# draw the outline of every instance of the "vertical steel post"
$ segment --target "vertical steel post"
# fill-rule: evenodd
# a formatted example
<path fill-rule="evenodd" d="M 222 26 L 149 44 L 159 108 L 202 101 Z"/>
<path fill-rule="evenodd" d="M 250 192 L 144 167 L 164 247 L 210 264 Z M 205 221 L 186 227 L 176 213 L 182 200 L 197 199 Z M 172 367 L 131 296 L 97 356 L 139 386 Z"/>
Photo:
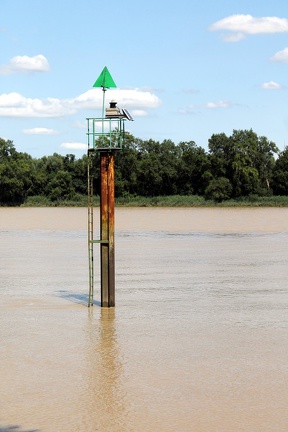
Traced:
<path fill-rule="evenodd" d="M 109 222 L 108 226 L 109 256 L 109 283 L 108 306 L 113 308 L 115 305 L 115 263 L 114 240 L 114 227 L 115 215 L 114 217 L 115 209 L 114 211 L 115 203 L 115 191 L 114 180 L 115 176 L 114 165 L 114 152 L 111 152 L 108 157 L 109 162 L 108 165 L 108 218 Z"/>
<path fill-rule="evenodd" d="M 88 180 L 88 248 L 89 270 L 89 292 L 88 307 L 93 306 L 94 286 L 94 267 L 93 246 L 94 238 L 93 215 L 93 162 L 94 150 L 89 148 L 88 153 L 88 170 L 87 174 Z"/>
<path fill-rule="evenodd" d="M 100 242 L 101 280 L 101 307 L 111 307 L 115 306 L 115 273 L 114 240 L 114 151 L 100 151 L 100 179 L 101 183 L 100 204 L 100 213 L 101 217 L 100 222 L 100 229 L 101 235 Z"/>

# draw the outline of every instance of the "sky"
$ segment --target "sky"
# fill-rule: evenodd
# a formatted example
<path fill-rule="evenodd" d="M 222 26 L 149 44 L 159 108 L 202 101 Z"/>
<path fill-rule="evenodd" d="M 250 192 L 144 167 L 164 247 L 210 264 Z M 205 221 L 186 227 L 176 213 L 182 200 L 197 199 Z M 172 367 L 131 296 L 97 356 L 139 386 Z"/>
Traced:
<path fill-rule="evenodd" d="M 13 141 L 17 151 L 25 152 L 36 158 L 57 153 L 64 155 L 72 153 L 78 158 L 87 152 L 87 117 L 102 117 L 102 90 L 92 86 L 106 65 L 118 88 L 106 90 L 106 101 L 116 100 L 119 108 L 127 108 L 134 118 L 134 122 L 126 122 L 126 129 L 136 138 L 160 141 L 170 139 L 176 144 L 182 141 L 193 141 L 208 151 L 208 140 L 213 134 L 224 133 L 229 136 L 236 130 L 252 130 L 259 136 L 265 136 L 282 150 L 288 145 L 288 0 L 275 0 L 271 2 L 260 0 L 181 0 L 170 2 L 147 0 L 140 2 L 129 0 L 100 2 L 96 0 L 0 0 L 0 137 Z"/>

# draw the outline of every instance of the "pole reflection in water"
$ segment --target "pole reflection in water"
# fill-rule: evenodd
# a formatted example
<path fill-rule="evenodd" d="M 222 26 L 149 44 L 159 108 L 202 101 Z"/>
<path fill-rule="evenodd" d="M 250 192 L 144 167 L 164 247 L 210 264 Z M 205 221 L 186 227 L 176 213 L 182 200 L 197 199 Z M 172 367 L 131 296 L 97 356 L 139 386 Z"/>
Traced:
<path fill-rule="evenodd" d="M 81 403 L 82 406 L 86 406 L 83 428 L 87 431 L 102 430 L 116 431 L 123 430 L 130 430 L 126 424 L 128 420 L 125 404 L 125 394 L 123 386 L 123 367 L 120 348 L 118 342 L 115 321 L 115 312 L 114 308 L 101 308 L 100 312 L 96 309 L 90 308 L 88 312 L 87 333 L 87 382 L 87 393 L 83 395 L 86 403 Z"/>

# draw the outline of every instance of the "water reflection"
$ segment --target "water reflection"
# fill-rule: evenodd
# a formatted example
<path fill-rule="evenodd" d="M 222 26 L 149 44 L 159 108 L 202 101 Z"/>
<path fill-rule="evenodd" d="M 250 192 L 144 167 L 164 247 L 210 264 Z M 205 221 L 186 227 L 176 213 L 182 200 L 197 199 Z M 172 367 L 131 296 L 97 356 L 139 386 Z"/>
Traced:
<path fill-rule="evenodd" d="M 12 425 L 8 426 L 0 426 L 0 432 L 14 432 L 12 431 L 21 432 L 40 432 L 40 430 L 39 429 L 35 429 L 31 430 L 32 429 L 26 430 L 23 429 L 19 426 L 15 425 Z"/>
<path fill-rule="evenodd" d="M 66 299 L 74 303 L 81 304 L 87 306 L 88 304 L 88 300 L 89 296 L 88 293 L 78 293 L 70 292 L 66 290 L 59 290 L 55 292 L 56 296 L 61 298 Z M 101 302 L 97 300 L 94 299 L 93 304 L 100 307 L 101 306 Z"/>
<path fill-rule="evenodd" d="M 88 312 L 87 332 L 86 330 L 88 344 L 87 353 L 87 376 L 86 374 L 88 388 L 84 397 L 87 402 L 81 406 L 86 405 L 86 409 L 84 423 L 86 431 L 105 430 L 113 431 L 128 430 L 126 425 L 127 417 L 127 410 L 125 404 L 125 394 L 123 386 L 123 360 L 119 344 L 117 335 L 115 311 L 113 308 L 102 308 L 97 310 L 90 308 Z"/>

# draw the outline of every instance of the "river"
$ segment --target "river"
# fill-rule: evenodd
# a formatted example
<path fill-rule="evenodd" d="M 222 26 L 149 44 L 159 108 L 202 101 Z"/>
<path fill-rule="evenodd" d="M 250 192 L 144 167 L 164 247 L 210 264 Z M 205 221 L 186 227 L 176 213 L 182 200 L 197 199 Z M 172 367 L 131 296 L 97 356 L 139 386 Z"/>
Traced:
<path fill-rule="evenodd" d="M 93 308 L 88 308 L 87 208 L 0 208 L 0 430 L 55 432 L 288 432 L 288 294 L 287 290 L 288 262 L 288 208 L 188 208 L 116 208 L 115 228 L 116 276 L 116 308 L 100 308 L 99 246 L 95 244 L 95 303 Z M 99 213 L 95 208 L 96 239 L 99 235 Z"/>

